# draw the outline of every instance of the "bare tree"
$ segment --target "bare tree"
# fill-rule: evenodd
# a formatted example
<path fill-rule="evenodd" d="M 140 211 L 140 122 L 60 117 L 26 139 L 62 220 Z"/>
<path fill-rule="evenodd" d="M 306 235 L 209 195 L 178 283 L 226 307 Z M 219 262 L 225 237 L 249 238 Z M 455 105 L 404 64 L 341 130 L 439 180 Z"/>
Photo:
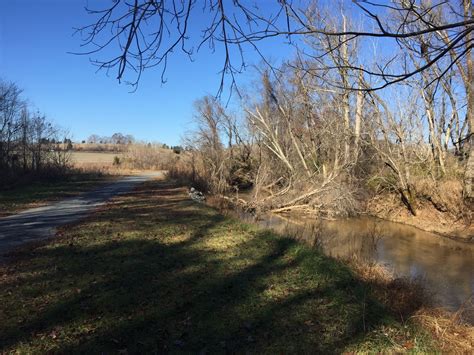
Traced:
<path fill-rule="evenodd" d="M 467 198 L 473 197 L 474 163 L 474 73 L 472 56 L 474 20 L 471 0 L 462 0 L 460 7 L 450 1 L 412 0 L 398 0 L 390 2 L 360 0 L 346 1 L 347 7 L 352 6 L 368 20 L 364 25 L 350 25 L 341 14 L 343 24 L 341 28 L 332 26 L 320 18 L 314 22 L 314 8 L 323 7 L 316 1 L 294 1 L 280 0 L 261 6 L 255 1 L 236 0 L 229 2 L 218 0 L 207 0 L 201 3 L 191 0 L 135 0 L 131 2 L 118 0 L 101 10 L 87 10 L 95 19 L 94 23 L 77 30 L 83 34 L 87 50 L 81 54 L 94 55 L 108 47 L 115 46 L 114 56 L 103 59 L 94 59 L 93 63 L 107 70 L 116 70 L 118 79 L 122 81 L 128 69 L 137 76 L 130 82 L 135 86 L 146 68 L 161 66 L 163 82 L 168 60 L 173 54 L 179 51 L 190 57 L 204 45 L 222 53 L 221 82 L 219 92 L 223 89 L 225 75 L 231 75 L 231 88 L 235 87 L 235 75 L 245 68 L 244 46 L 254 48 L 266 64 L 270 63 L 259 49 L 261 41 L 273 38 L 282 38 L 298 46 L 298 38 L 317 37 L 328 38 L 332 43 L 314 60 L 340 53 L 332 65 L 317 66 L 308 70 L 324 73 L 332 72 L 339 73 L 342 80 L 333 83 L 335 88 L 342 89 L 342 97 L 346 138 L 348 129 L 349 90 L 376 91 L 407 80 L 436 67 L 436 75 L 426 82 L 426 86 L 438 84 L 454 65 L 458 67 L 465 85 L 468 100 L 466 120 L 468 124 L 467 136 L 461 138 L 462 141 L 470 141 L 469 156 L 466 166 L 464 193 Z M 366 46 L 370 40 L 381 40 L 386 48 L 393 48 L 392 54 L 370 66 L 348 60 L 347 49 L 356 41 Z M 408 65 L 407 56 L 402 42 L 413 42 L 419 45 L 418 57 L 424 59 L 418 66 Z M 194 38 L 191 29 L 198 21 L 202 32 L 199 38 Z M 349 144 L 346 140 L 344 160 L 348 159 Z M 365 78 L 366 85 L 359 85 L 360 72 Z"/>
<path fill-rule="evenodd" d="M 11 167 L 14 163 L 15 154 L 12 153 L 14 143 L 16 135 L 21 129 L 21 124 L 19 121 L 20 114 L 24 113 L 25 103 L 21 98 L 22 91 L 16 84 L 0 81 L 0 166 L 4 169 Z"/>
<path fill-rule="evenodd" d="M 352 196 L 344 181 L 352 165 L 352 161 L 345 161 L 346 148 L 344 110 L 340 110 L 340 97 L 324 92 L 313 92 L 311 85 L 296 72 L 292 70 L 287 71 L 281 70 L 282 76 L 274 82 L 270 82 L 267 75 L 263 75 L 262 86 L 262 100 L 246 107 L 248 118 L 261 142 L 263 161 L 270 164 L 262 164 L 257 172 L 258 186 L 263 191 L 255 191 L 261 198 L 256 202 L 262 208 L 268 208 L 275 212 L 283 212 L 293 210 L 318 212 L 327 216 L 351 213 L 352 204 Z"/>
<path fill-rule="evenodd" d="M 383 38 L 397 42 L 402 39 L 415 38 L 442 31 L 446 34 L 444 45 L 431 47 L 427 42 L 420 50 L 431 52 L 433 58 L 419 69 L 394 73 L 389 68 L 392 59 L 372 70 L 348 64 L 342 65 L 344 69 L 358 70 L 381 78 L 384 83 L 369 89 L 378 89 L 406 79 L 428 68 L 454 51 L 456 54 L 449 65 L 453 65 L 467 55 L 472 45 L 471 33 L 474 25 L 469 0 L 463 0 L 465 10 L 462 14 L 447 1 L 422 1 L 420 5 L 411 0 L 402 0 L 389 3 L 363 0 L 353 1 L 354 6 L 370 20 L 365 28 L 345 28 L 338 30 L 314 23 L 307 17 L 308 1 L 292 1 L 280 0 L 260 7 L 256 1 L 235 0 L 227 4 L 220 0 L 207 0 L 200 4 L 192 0 L 171 0 L 167 1 L 145 0 L 124 1 L 119 0 L 102 9 L 98 10 L 88 8 L 87 12 L 96 18 L 95 23 L 76 29 L 84 35 L 85 44 L 91 49 L 83 54 L 95 54 L 107 47 L 115 45 L 118 51 L 116 56 L 103 60 L 95 60 L 94 63 L 105 69 L 117 68 L 117 77 L 120 81 L 128 68 L 137 73 L 136 84 L 145 69 L 161 65 L 164 71 L 171 55 L 178 50 L 191 57 L 195 43 L 190 28 L 200 17 L 201 38 L 197 42 L 197 49 L 208 44 L 214 51 L 217 43 L 221 43 L 224 55 L 222 73 L 233 75 L 244 68 L 244 57 L 240 58 L 240 67 L 232 63 L 231 47 L 236 48 L 242 55 L 242 45 L 247 44 L 257 49 L 259 41 L 276 37 L 288 38 L 318 34 L 340 38 L 340 47 L 360 38 Z M 451 22 L 439 24 L 432 14 L 442 7 L 454 15 Z M 393 12 L 400 14 L 402 21 L 396 24 L 392 24 Z M 413 29 L 413 24 L 419 24 L 419 28 Z M 204 15 L 204 22 L 202 15 L 196 14 L 200 10 Z"/>
<path fill-rule="evenodd" d="M 369 142 L 383 162 L 382 168 L 388 168 L 388 174 L 380 173 L 371 177 L 380 181 L 382 186 L 394 190 L 399 193 L 401 200 L 413 215 L 417 215 L 416 192 L 414 187 L 412 170 L 421 165 L 428 160 L 429 152 L 423 140 L 423 130 L 420 118 L 417 114 L 418 96 L 404 97 L 405 103 L 398 102 L 398 109 L 394 112 L 389 104 L 380 96 L 372 94 L 371 106 L 374 111 L 375 124 L 369 134 Z"/>
<path fill-rule="evenodd" d="M 31 173 L 37 174 L 50 173 L 56 173 L 65 169 L 68 163 L 67 154 L 63 154 L 63 149 L 55 142 L 62 142 L 61 130 L 54 126 L 45 116 L 38 113 L 32 116 L 25 102 L 21 96 L 21 90 L 16 84 L 0 81 L 0 181 L 5 182 L 14 182 L 19 175 Z"/>
<path fill-rule="evenodd" d="M 227 189 L 228 173 L 227 165 L 229 158 L 221 139 L 221 133 L 223 126 L 223 111 L 218 102 L 212 97 L 207 96 L 195 103 L 196 112 L 195 119 L 197 126 L 196 130 L 191 133 L 189 140 L 191 144 L 200 155 L 202 166 L 203 174 L 208 181 L 208 186 L 210 190 L 216 193 L 222 193 Z"/>

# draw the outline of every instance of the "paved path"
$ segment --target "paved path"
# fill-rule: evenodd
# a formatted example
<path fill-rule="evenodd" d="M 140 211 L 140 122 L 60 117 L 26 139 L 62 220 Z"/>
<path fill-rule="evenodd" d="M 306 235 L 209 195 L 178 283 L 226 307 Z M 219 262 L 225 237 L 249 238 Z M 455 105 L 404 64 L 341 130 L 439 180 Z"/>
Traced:
<path fill-rule="evenodd" d="M 93 191 L 85 193 L 77 197 L 71 198 L 49 205 L 37 208 L 26 210 L 18 214 L 2 218 L 0 218 L 0 263 L 5 254 L 22 244 L 54 236 L 55 230 L 59 226 L 76 221 L 86 216 L 93 210 L 104 203 L 113 196 L 131 191 L 136 185 L 153 178 L 161 176 L 162 172 L 156 172 L 140 175 L 127 177 Z"/>

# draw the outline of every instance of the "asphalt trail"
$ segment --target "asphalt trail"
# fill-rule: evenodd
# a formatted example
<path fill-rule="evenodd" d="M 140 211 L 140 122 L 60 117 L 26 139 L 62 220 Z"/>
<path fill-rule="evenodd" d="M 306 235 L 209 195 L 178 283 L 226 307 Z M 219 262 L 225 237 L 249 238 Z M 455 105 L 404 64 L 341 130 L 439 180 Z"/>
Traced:
<path fill-rule="evenodd" d="M 126 193 L 130 191 L 137 185 L 150 179 L 162 176 L 162 171 L 134 176 L 131 176 L 121 179 L 95 190 L 83 194 L 77 197 L 71 198 L 45 206 L 26 210 L 11 216 L 0 218 L 0 262 L 4 259 L 6 254 L 22 244 L 47 238 L 53 237 L 57 227 L 79 220 L 85 217 L 99 206 L 104 204 L 111 198 L 117 195 Z"/>

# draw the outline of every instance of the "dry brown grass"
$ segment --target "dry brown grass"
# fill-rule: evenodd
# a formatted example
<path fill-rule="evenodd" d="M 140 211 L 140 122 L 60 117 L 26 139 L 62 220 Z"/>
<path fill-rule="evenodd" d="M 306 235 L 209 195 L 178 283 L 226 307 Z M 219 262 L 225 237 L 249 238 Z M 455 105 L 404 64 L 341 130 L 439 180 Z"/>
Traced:
<path fill-rule="evenodd" d="M 174 165 L 174 163 L 180 159 L 180 155 L 176 154 L 171 149 L 165 149 L 158 145 L 130 144 L 123 147 L 119 147 L 115 150 L 113 149 L 114 145 L 109 145 L 112 147 L 107 147 L 107 145 L 98 145 L 104 148 L 102 151 L 94 149 L 94 145 L 88 144 L 83 144 L 84 150 L 75 151 L 71 153 L 71 160 L 75 166 L 104 169 L 109 170 L 111 166 L 129 169 L 148 170 L 162 170 L 169 166 Z"/>
<path fill-rule="evenodd" d="M 118 166 L 114 165 L 114 157 L 118 156 L 120 160 L 121 155 L 107 152 L 71 152 L 71 163 L 74 168 L 84 172 L 94 172 L 111 175 L 119 175 L 124 173 L 120 170 Z"/>
<path fill-rule="evenodd" d="M 421 308 L 412 318 L 425 329 L 429 330 L 433 337 L 437 340 L 439 348 L 444 352 L 464 354 L 472 354 L 474 347 L 474 327 L 462 322 L 459 313 L 451 314 L 442 309 Z"/>
<path fill-rule="evenodd" d="M 385 267 L 378 264 L 368 264 L 356 259 L 350 259 L 348 263 L 359 279 L 371 285 L 378 300 L 392 311 L 395 315 L 400 317 L 402 321 L 413 320 L 432 335 L 441 350 L 450 353 L 472 353 L 474 346 L 474 327 L 464 322 L 462 312 L 472 311 L 474 307 L 472 297 L 457 313 L 450 313 L 443 309 L 433 307 L 431 301 L 432 297 L 418 281 L 405 278 L 397 278 Z"/>
<path fill-rule="evenodd" d="M 117 156 L 120 158 L 122 154 L 113 153 L 109 152 L 71 152 L 71 159 L 74 164 L 108 164 L 113 165 L 114 157 Z"/>
<path fill-rule="evenodd" d="M 165 149 L 160 146 L 154 145 L 133 144 L 128 146 L 127 150 L 121 159 L 121 165 L 129 168 L 147 170 L 161 170 L 165 169 L 169 166 L 173 165 L 180 159 L 180 155 L 176 154 L 171 149 Z"/>
<path fill-rule="evenodd" d="M 98 164 L 90 163 L 82 164 L 74 164 L 74 170 L 83 173 L 93 173 L 105 175 L 119 176 L 126 175 L 131 175 L 140 174 L 146 171 L 142 169 L 135 169 L 119 166 L 110 165 L 97 163 Z"/>
<path fill-rule="evenodd" d="M 72 166 L 77 170 L 84 172 L 95 172 L 110 175 L 126 175 L 139 173 L 148 170 L 161 170 L 167 165 L 171 155 L 175 155 L 172 151 L 168 150 L 148 148 L 140 146 L 132 145 L 129 151 L 124 153 L 98 152 L 72 152 L 71 157 Z M 117 158 L 119 163 L 114 162 Z"/>
<path fill-rule="evenodd" d="M 369 264 L 354 258 L 348 261 L 351 268 L 361 280 L 371 285 L 378 300 L 390 309 L 394 315 L 403 321 L 422 307 L 427 307 L 431 306 L 431 296 L 422 285 L 419 281 L 406 278 L 395 277 L 386 267 L 379 264 L 373 263 Z"/>
<path fill-rule="evenodd" d="M 464 215 L 465 211 L 462 191 L 463 191 L 462 182 L 460 179 L 447 179 L 439 181 L 435 181 L 428 178 L 418 179 L 414 182 L 414 184 L 417 196 L 421 199 L 425 199 L 433 204 L 433 206 L 443 212 L 449 213 L 455 217 Z"/>
<path fill-rule="evenodd" d="M 114 164 L 114 157 L 118 156 L 120 160 L 121 156 L 120 154 L 108 153 L 104 152 L 100 153 L 94 152 L 73 152 L 71 155 L 71 162 L 73 167 L 78 170 L 84 172 L 92 172 L 109 175 L 121 175 L 125 172 L 118 166 Z"/>
<path fill-rule="evenodd" d="M 198 190 L 207 192 L 210 188 L 209 182 L 202 177 L 205 175 L 201 161 L 194 161 L 193 163 L 192 155 L 185 152 L 181 154 L 179 158 L 167 167 L 168 175 L 173 180 L 182 185 L 188 186 L 192 186 L 198 189 Z"/>
<path fill-rule="evenodd" d="M 106 175 L 123 175 L 127 173 L 119 167 L 112 164 L 94 163 L 76 163 L 72 165 L 74 169 L 80 172 L 87 173 L 94 173 Z"/>

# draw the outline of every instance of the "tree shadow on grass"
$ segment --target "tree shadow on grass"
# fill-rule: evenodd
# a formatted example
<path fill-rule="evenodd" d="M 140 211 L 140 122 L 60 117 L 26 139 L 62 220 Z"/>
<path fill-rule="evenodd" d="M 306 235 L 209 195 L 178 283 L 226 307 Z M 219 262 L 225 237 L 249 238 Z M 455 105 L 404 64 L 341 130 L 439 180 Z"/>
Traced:
<path fill-rule="evenodd" d="M 345 266 L 304 247 L 292 239 L 278 237 L 267 231 L 259 231 L 222 216 L 209 208 L 187 201 L 182 190 L 176 190 L 171 184 L 161 182 L 159 188 L 149 185 L 131 195 L 118 199 L 105 210 L 66 232 L 66 236 L 44 247 L 27 252 L 27 257 L 9 269 L 19 277 L 8 278 L 4 285 L 7 302 L 1 306 L 6 321 L 2 327 L 1 348 L 68 352 L 126 352 L 133 353 L 156 352 L 274 352 L 331 352 L 341 350 L 366 332 L 387 321 L 390 313 L 369 296 L 368 286 L 357 280 Z"/>

